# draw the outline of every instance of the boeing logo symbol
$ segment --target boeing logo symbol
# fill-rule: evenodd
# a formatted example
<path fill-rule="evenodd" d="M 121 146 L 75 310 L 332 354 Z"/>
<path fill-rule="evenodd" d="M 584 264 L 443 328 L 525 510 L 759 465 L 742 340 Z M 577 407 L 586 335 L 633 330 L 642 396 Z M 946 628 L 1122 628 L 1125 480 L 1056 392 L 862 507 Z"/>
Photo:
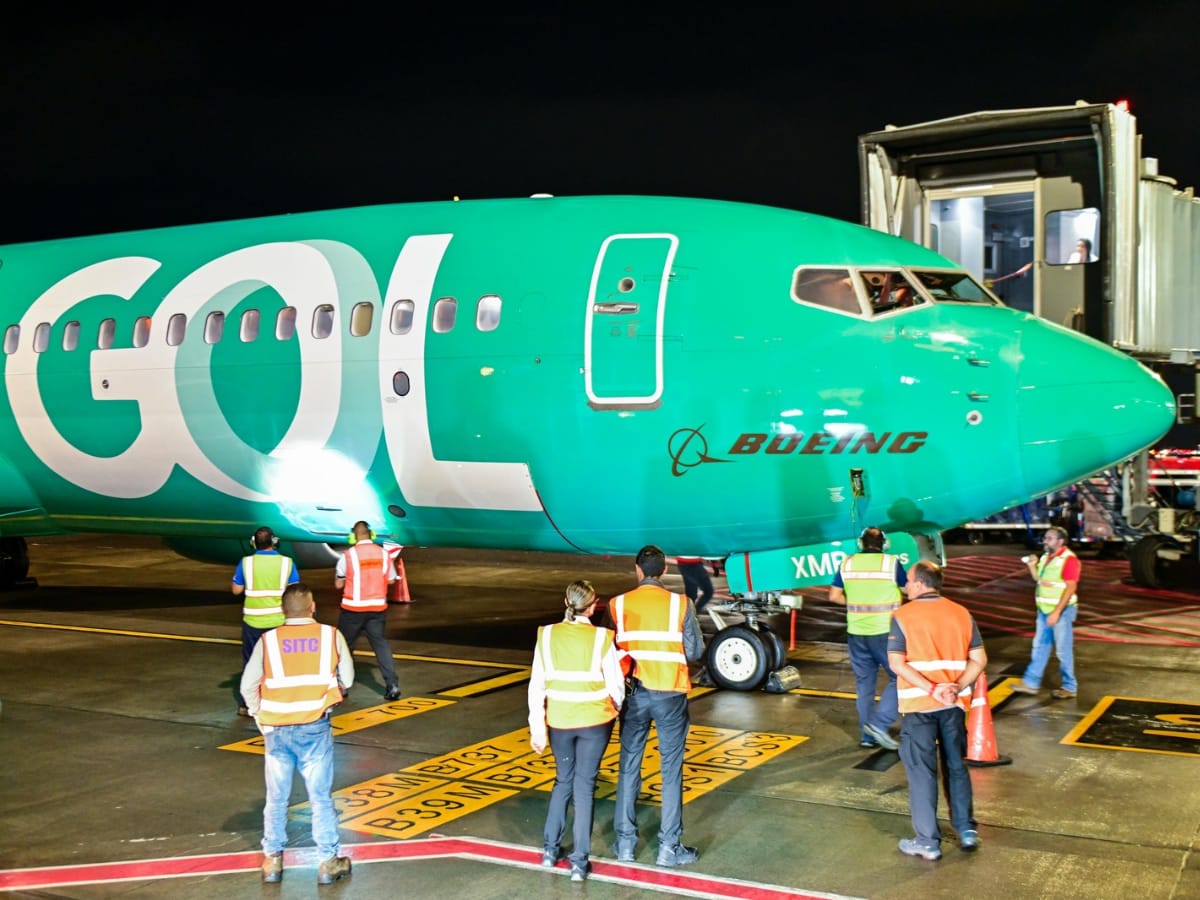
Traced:
<path fill-rule="evenodd" d="M 907 454 L 917 452 L 928 440 L 928 432 L 922 431 L 883 432 L 877 435 L 873 431 L 856 430 L 840 435 L 819 431 L 807 435 L 803 432 L 770 435 L 765 433 L 742 433 L 734 441 L 726 453 L 736 456 L 754 455 L 761 452 L 770 455 L 791 455 L 856 454 L 863 450 L 868 454 Z M 702 425 L 696 428 L 679 428 L 668 439 L 668 451 L 672 461 L 672 474 L 678 477 L 702 463 L 728 463 L 736 460 L 710 456 Z"/>

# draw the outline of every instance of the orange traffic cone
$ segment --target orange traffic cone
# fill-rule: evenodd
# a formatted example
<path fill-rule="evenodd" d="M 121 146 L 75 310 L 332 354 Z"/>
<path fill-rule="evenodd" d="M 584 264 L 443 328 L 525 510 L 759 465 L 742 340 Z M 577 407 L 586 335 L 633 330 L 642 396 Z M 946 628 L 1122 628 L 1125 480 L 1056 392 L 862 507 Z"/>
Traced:
<path fill-rule="evenodd" d="M 999 755 L 994 732 L 985 674 L 981 673 L 975 682 L 968 721 L 967 734 L 967 751 L 964 759 L 969 766 L 994 766 L 1010 764 L 1013 759 Z"/>
<path fill-rule="evenodd" d="M 411 603 L 411 598 L 405 574 L 404 564 L 402 559 L 397 557 L 395 563 L 398 575 L 397 580 L 391 585 L 391 595 L 390 600 L 397 603 L 407 604 Z"/>

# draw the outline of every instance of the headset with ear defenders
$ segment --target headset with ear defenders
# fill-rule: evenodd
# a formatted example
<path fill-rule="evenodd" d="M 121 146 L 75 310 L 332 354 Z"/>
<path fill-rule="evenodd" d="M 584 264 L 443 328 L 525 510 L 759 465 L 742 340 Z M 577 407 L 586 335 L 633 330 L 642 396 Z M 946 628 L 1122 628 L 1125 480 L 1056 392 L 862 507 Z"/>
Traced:
<path fill-rule="evenodd" d="M 256 550 L 261 549 L 258 547 L 257 536 L 260 531 L 265 531 L 270 537 L 270 549 L 276 549 L 279 544 L 279 539 L 269 527 L 265 527 L 255 531 L 250 537 L 250 543 L 252 548 Z"/>
<path fill-rule="evenodd" d="M 357 538 L 353 530 L 347 534 L 347 543 L 352 546 L 357 543 Z M 375 541 L 377 537 L 376 533 L 373 529 L 369 529 L 370 540 Z"/>
<path fill-rule="evenodd" d="M 883 544 L 880 552 L 886 552 L 890 546 L 890 542 L 885 533 L 880 529 L 874 526 L 867 526 L 860 534 L 857 540 L 857 546 L 860 551 L 864 551 L 863 536 L 869 531 L 874 530 L 879 531 L 883 538 Z"/>

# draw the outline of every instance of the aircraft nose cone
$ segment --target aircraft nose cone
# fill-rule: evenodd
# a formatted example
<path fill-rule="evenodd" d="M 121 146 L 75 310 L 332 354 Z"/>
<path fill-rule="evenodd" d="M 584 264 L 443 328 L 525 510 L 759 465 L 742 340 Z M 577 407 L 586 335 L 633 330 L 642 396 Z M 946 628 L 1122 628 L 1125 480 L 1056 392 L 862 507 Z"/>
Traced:
<path fill-rule="evenodd" d="M 1159 377 L 1128 356 L 1052 323 L 1031 319 L 1023 330 L 1018 381 L 1018 428 L 1022 468 L 1028 494 L 1037 495 L 1059 488 L 1123 460 L 1156 442 L 1175 422 L 1175 403 L 1171 392 Z"/>

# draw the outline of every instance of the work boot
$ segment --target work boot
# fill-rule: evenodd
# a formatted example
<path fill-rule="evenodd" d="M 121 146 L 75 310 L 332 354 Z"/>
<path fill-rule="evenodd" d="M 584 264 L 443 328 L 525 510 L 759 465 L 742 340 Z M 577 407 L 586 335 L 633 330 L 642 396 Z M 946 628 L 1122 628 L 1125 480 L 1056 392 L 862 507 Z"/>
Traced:
<path fill-rule="evenodd" d="M 318 884 L 330 884 L 351 873 L 351 860 L 347 857 L 334 855 L 321 862 L 318 868 L 317 879 Z"/>
<path fill-rule="evenodd" d="M 276 883 L 281 881 L 283 868 L 282 861 L 282 853 L 279 854 L 265 855 L 261 866 L 262 874 L 262 881 L 265 883 Z"/>
<path fill-rule="evenodd" d="M 387 687 L 384 697 L 385 701 L 391 702 L 397 700 L 401 697 L 401 692 L 398 685 L 392 685 Z"/>
<path fill-rule="evenodd" d="M 697 848 L 678 844 L 673 847 L 660 847 L 656 861 L 657 865 L 663 867 L 674 867 L 694 863 L 698 858 L 699 854 Z"/>

